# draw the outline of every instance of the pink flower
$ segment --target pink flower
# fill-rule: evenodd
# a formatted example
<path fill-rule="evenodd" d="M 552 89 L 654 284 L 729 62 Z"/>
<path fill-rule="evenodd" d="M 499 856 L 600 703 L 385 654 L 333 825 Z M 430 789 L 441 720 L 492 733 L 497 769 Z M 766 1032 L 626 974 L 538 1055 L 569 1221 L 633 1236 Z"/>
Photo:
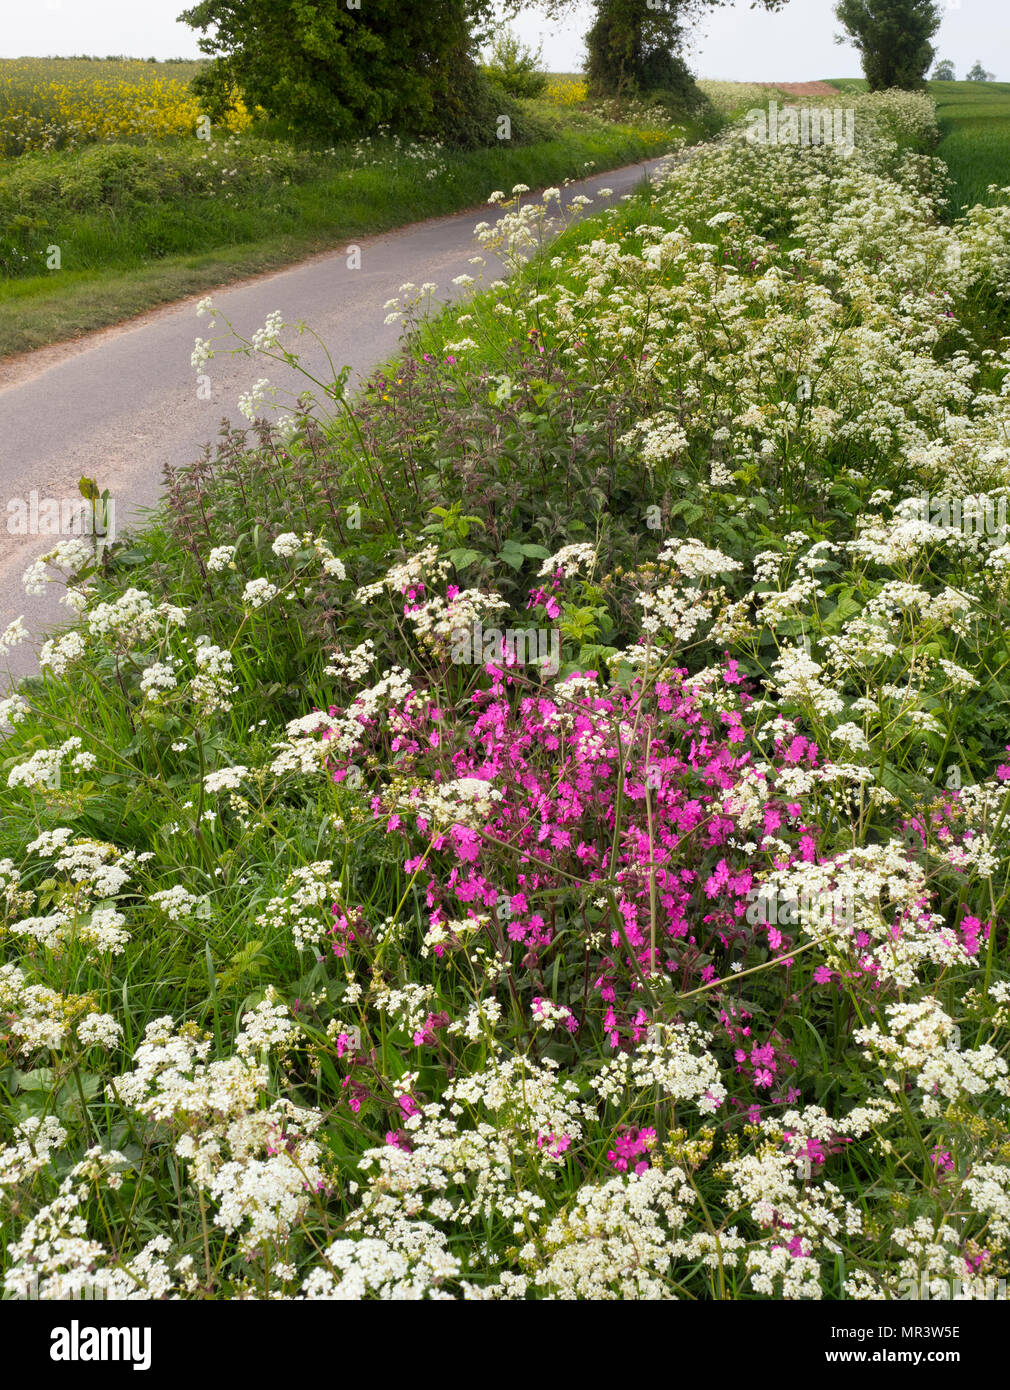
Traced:
<path fill-rule="evenodd" d="M 653 1147 L 656 1139 L 656 1130 L 649 1128 L 643 1128 L 638 1130 L 628 1129 L 618 1133 L 614 1148 L 607 1152 L 607 1159 L 616 1170 L 626 1172 L 629 1166 L 629 1160 L 645 1154 Z M 647 1157 L 634 1164 L 634 1172 L 641 1173 L 650 1166 Z"/>

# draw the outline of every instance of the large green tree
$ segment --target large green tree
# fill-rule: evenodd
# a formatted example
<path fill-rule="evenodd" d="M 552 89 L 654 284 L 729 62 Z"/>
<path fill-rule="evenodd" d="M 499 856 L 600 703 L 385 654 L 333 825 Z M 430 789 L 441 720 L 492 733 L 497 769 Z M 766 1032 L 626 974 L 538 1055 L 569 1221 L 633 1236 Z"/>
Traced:
<path fill-rule="evenodd" d="M 592 96 L 621 95 L 627 90 L 645 92 L 661 88 L 676 89 L 683 84 L 684 66 L 680 53 L 682 47 L 684 18 L 681 7 L 653 8 L 644 0 L 599 0 L 595 21 L 586 36 L 587 52 L 586 72 L 588 90 Z"/>
<path fill-rule="evenodd" d="M 942 21 L 941 7 L 933 0 L 837 0 L 836 16 L 845 28 L 851 41 L 860 52 L 863 69 L 870 90 L 897 88 L 912 90 L 925 86 L 925 76 L 937 51 L 931 42 Z"/>
<path fill-rule="evenodd" d="M 179 17 L 202 33 L 199 46 L 214 60 L 195 83 L 212 116 L 237 88 L 247 100 L 309 134 L 332 140 L 367 133 L 382 123 L 411 134 L 439 134 L 477 144 L 481 131 L 489 144 L 496 133 L 486 84 L 473 59 L 475 41 L 490 15 L 490 0 L 329 0 L 201 0 Z"/>

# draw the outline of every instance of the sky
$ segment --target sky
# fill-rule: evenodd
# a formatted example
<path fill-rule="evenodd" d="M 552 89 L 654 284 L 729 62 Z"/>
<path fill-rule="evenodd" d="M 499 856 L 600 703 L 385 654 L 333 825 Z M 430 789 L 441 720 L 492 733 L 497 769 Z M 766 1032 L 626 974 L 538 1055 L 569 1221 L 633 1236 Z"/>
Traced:
<path fill-rule="evenodd" d="M 732 4 L 713 10 L 693 31 L 688 65 L 701 77 L 737 81 L 799 81 L 862 76 L 859 55 L 850 44 L 836 45 L 834 38 L 841 28 L 834 16 L 835 0 L 790 0 L 784 10 L 773 14 L 750 7 L 749 0 L 733 0 Z M 943 0 L 944 20 L 934 42 L 940 57 L 950 58 L 960 79 L 977 59 L 1000 80 L 1010 80 L 1010 0 Z M 548 25 L 532 10 L 513 26 L 529 45 L 542 41 L 545 65 L 556 71 L 578 71 L 585 53 L 581 38 L 590 25 L 593 5 L 580 4 L 575 16 L 561 25 Z"/>
<path fill-rule="evenodd" d="M 749 0 L 737 0 L 713 12 L 695 29 L 689 63 L 700 76 L 727 80 L 798 81 L 861 75 L 858 54 L 848 45 L 837 46 L 833 40 L 839 27 L 833 13 L 835 0 L 793 0 L 777 15 L 749 8 Z M 0 57 L 119 53 L 140 58 L 199 57 L 195 32 L 176 20 L 188 0 L 32 0 L 1 0 Z M 953 60 L 959 78 L 978 59 L 1001 80 L 1010 80 L 1010 3 L 1006 0 L 945 0 L 945 17 L 936 41 L 939 55 Z M 553 71 L 578 71 L 584 55 L 582 36 L 588 27 L 592 4 L 578 5 L 563 23 L 548 25 L 533 8 L 528 10 L 514 25 L 524 41 L 534 46 L 542 40 L 544 63 Z M 407 5 L 425 0 L 404 0 Z"/>

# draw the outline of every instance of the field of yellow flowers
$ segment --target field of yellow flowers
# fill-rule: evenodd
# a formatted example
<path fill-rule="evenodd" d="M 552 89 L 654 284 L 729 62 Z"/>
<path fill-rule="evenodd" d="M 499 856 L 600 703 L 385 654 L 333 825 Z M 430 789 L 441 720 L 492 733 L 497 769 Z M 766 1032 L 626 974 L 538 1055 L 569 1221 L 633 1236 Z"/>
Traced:
<path fill-rule="evenodd" d="M 545 94 L 548 101 L 553 105 L 563 107 L 580 105 L 587 100 L 587 88 L 585 79 L 581 75 L 559 74 L 551 74 Z"/>
<path fill-rule="evenodd" d="M 114 60 L 24 58 L 0 61 L 0 156 L 16 156 L 27 152 L 77 148 L 86 144 L 111 140 L 148 140 L 193 133 L 202 113 L 189 84 L 201 64 L 183 61 L 160 63 L 124 59 Z M 241 106 L 226 123 L 233 132 L 247 128 L 252 118 Z"/>

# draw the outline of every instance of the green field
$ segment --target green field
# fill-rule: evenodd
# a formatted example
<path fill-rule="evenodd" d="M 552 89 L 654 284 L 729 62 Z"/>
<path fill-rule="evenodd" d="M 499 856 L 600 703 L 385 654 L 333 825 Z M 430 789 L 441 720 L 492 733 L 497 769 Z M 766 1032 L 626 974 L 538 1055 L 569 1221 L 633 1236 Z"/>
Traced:
<path fill-rule="evenodd" d="M 954 216 L 967 207 L 992 201 L 987 191 L 990 185 L 1010 186 L 1010 83 L 943 82 L 931 81 L 926 85 L 937 106 L 938 120 L 942 137 L 938 152 L 947 164 L 954 184 L 951 211 Z M 844 91 L 859 91 L 867 89 L 864 79 L 826 79 Z"/>
<path fill-rule="evenodd" d="M 939 122 L 943 136 L 939 152 L 948 165 L 957 190 L 957 199 L 953 208 L 955 214 L 963 207 L 991 201 L 986 191 L 991 184 L 1010 186 L 1010 83 L 930 82 L 930 90 L 937 103 Z"/>

